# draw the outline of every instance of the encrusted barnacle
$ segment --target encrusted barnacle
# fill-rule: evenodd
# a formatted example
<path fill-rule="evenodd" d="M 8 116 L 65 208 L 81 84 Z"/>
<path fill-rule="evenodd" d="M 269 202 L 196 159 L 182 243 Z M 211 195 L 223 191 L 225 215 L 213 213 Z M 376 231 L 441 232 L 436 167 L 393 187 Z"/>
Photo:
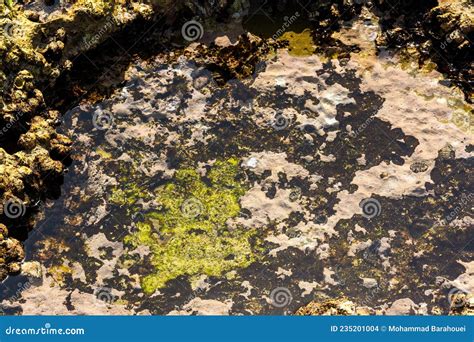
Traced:
<path fill-rule="evenodd" d="M 56 36 L 59 40 L 63 40 L 66 36 L 66 32 L 64 28 L 59 28 L 56 32 Z"/>
<path fill-rule="evenodd" d="M 7 84 L 7 78 L 5 74 L 5 73 L 0 70 L 0 91 L 2 91 L 6 88 Z"/>
<path fill-rule="evenodd" d="M 19 55 L 13 51 L 9 51 L 6 56 L 5 58 L 5 62 L 8 64 L 15 66 L 17 66 L 20 62 L 21 59 Z"/>
<path fill-rule="evenodd" d="M 14 86 L 18 89 L 22 89 L 25 83 L 24 79 L 20 77 L 17 77 L 14 82 Z"/>
<path fill-rule="evenodd" d="M 60 70 L 56 68 L 52 68 L 54 69 L 51 69 L 50 76 L 51 78 L 55 79 L 59 77 L 60 75 Z"/>
<path fill-rule="evenodd" d="M 45 52 L 47 52 L 49 51 L 55 54 L 57 54 L 61 52 L 64 48 L 64 44 L 62 41 L 58 40 L 59 41 L 54 41 L 48 44 L 45 50 Z"/>
<path fill-rule="evenodd" d="M 18 73 L 13 83 L 15 88 L 20 89 L 25 89 L 30 90 L 33 86 L 33 76 L 30 72 L 26 70 L 23 70 Z"/>
<path fill-rule="evenodd" d="M 12 99 L 15 101 L 19 102 L 23 100 L 26 100 L 28 97 L 26 93 L 24 91 L 17 89 L 12 94 Z"/>
<path fill-rule="evenodd" d="M 439 150 L 438 154 L 439 158 L 444 159 L 454 159 L 455 157 L 455 151 L 453 147 L 451 145 L 447 144 L 447 145 L 440 150 Z"/>
<path fill-rule="evenodd" d="M 419 173 L 424 172 L 428 169 L 429 166 L 427 162 L 425 161 L 414 161 L 410 166 L 410 170 L 415 173 Z"/>

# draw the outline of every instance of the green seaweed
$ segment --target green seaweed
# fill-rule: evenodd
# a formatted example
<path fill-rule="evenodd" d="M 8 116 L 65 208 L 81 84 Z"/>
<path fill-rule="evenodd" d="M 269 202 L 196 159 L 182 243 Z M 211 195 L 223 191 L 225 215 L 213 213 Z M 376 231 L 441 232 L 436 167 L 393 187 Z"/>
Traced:
<path fill-rule="evenodd" d="M 139 199 L 144 198 L 142 199 L 148 198 L 148 194 L 147 194 L 145 189 L 132 182 L 120 187 L 117 186 L 112 189 L 112 193 L 110 197 L 109 196 L 109 201 L 114 204 L 121 206 L 131 206 L 135 204 Z"/>
<path fill-rule="evenodd" d="M 257 259 L 259 245 L 252 242 L 257 230 L 240 228 L 232 229 L 225 223 L 230 219 L 237 216 L 240 211 L 239 199 L 245 192 L 245 188 L 236 178 L 239 168 L 237 159 L 233 158 L 224 161 L 217 161 L 204 179 L 193 169 L 182 169 L 177 171 L 173 181 L 155 190 L 156 199 L 161 205 L 161 209 L 147 214 L 144 222 L 138 223 L 138 231 L 126 237 L 124 241 L 135 247 L 142 245 L 148 246 L 152 253 L 152 263 L 156 271 L 142 279 L 142 287 L 145 293 L 150 294 L 166 285 L 168 281 L 183 275 L 194 277 L 204 274 L 211 276 L 221 276 L 236 268 L 247 267 Z"/>

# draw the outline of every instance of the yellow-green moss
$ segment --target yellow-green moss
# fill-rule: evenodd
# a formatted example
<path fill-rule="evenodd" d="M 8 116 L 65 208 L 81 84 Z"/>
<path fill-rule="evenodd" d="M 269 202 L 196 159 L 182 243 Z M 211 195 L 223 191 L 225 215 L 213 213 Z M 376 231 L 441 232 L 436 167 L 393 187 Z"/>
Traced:
<path fill-rule="evenodd" d="M 312 55 L 315 51 L 315 47 L 313 39 L 311 35 L 311 32 L 308 28 L 300 33 L 290 32 L 292 31 L 286 32 L 280 37 L 280 40 L 285 40 L 289 42 L 288 49 L 288 53 L 293 56 L 301 57 L 308 56 Z"/>
<path fill-rule="evenodd" d="M 54 281 L 60 285 L 64 285 L 66 275 L 72 274 L 72 270 L 69 266 L 62 264 L 64 265 L 56 265 L 51 267 L 48 271 L 48 272 L 54 280 Z"/>
<path fill-rule="evenodd" d="M 96 151 L 97 154 L 103 159 L 110 159 L 112 158 L 112 154 L 100 148 L 99 147 Z"/>
<path fill-rule="evenodd" d="M 138 232 L 126 237 L 125 241 L 133 246 L 146 245 L 152 250 L 152 263 L 156 271 L 142 279 L 142 285 L 144 292 L 149 294 L 162 287 L 169 281 L 183 275 L 194 277 L 204 274 L 211 276 L 221 276 L 234 269 L 248 266 L 256 260 L 258 247 L 250 243 L 257 231 L 240 228 L 232 229 L 225 224 L 229 219 L 237 216 L 240 210 L 239 199 L 245 192 L 244 186 L 236 180 L 238 169 L 238 159 L 231 159 L 224 161 L 217 161 L 207 175 L 206 182 L 194 169 L 184 169 L 177 171 L 173 182 L 159 188 L 154 192 L 161 206 L 161 210 L 147 214 L 145 222 L 138 223 Z"/>
<path fill-rule="evenodd" d="M 141 198 L 148 198 L 146 191 L 140 187 L 135 183 L 125 183 L 125 185 L 117 186 L 112 189 L 112 193 L 109 199 L 110 202 L 121 206 L 130 206 L 134 204 Z"/>

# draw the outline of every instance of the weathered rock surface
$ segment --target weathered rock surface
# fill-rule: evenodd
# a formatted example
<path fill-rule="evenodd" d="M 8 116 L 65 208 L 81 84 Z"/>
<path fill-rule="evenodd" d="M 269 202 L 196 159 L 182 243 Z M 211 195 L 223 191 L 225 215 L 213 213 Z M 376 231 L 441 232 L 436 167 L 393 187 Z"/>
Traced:
<path fill-rule="evenodd" d="M 51 13 L 46 17 L 38 7 L 34 12 L 26 3 L 24 8 L 15 4 L 9 7 L 1 1 L 0 6 L 0 26 L 2 33 L 0 40 L 0 127 L 0 203 L 3 209 L 0 221 L 6 224 L 15 236 L 21 236 L 30 225 L 27 221 L 29 212 L 35 209 L 40 201 L 58 191 L 52 190 L 59 187 L 64 168 L 63 163 L 71 149 L 72 141 L 67 137 L 56 132 L 56 127 L 60 121 L 59 113 L 46 108 L 43 93 L 53 90 L 55 81 L 61 73 L 71 67 L 71 62 L 77 55 L 94 47 L 115 31 L 140 16 L 150 15 L 151 10 L 148 6 L 124 1 L 114 3 L 106 1 L 78 1 L 67 6 L 42 6 L 51 9 Z M 8 271 L 16 271 L 16 264 L 8 265 L 8 260 L 12 259 L 11 255 L 0 262 L 0 279 L 3 279 Z M 21 251 L 18 247 L 8 253 Z M 21 259 L 20 253 L 14 259 Z"/>
<path fill-rule="evenodd" d="M 340 2 L 319 6 L 315 27 L 265 39 L 247 33 L 239 38 L 217 36 L 216 44 L 198 42 L 131 63 L 123 75 L 123 85 L 97 101 L 80 103 L 63 115 L 59 134 L 53 127 L 59 113 L 44 107 L 41 116 L 27 115 L 28 129 L 17 137 L 17 149 L 3 153 L 5 187 L 29 209 L 47 185 L 37 180 L 62 175 L 61 157 L 67 154 L 71 140 L 75 142 L 72 167 L 65 177 L 64 194 L 54 202 L 46 202 L 45 217 L 27 242 L 32 259 L 41 263 L 41 276 L 27 267 L 20 276 L 7 279 L 7 287 L 29 275 L 28 286 L 0 302 L 5 312 L 32 314 L 291 314 L 415 314 L 466 313 L 471 309 L 463 294 L 472 292 L 472 248 L 464 246 L 472 232 L 472 107 L 458 88 L 446 86 L 445 77 L 437 71 L 404 62 L 403 55 L 379 54 L 377 38 L 385 31 L 378 25 L 381 19 L 359 4 L 348 7 Z M 219 2 L 217 9 L 240 19 L 256 2 Z M 12 272 L 20 272 L 21 249 L 15 241 L 2 244 Z M 204 15 L 213 13 L 207 2 L 202 7 L 186 1 L 178 3 L 179 8 Z M 34 81 L 37 74 L 22 73 L 29 96 L 39 96 Z M 346 8 L 350 17 L 360 12 L 360 19 L 331 26 L 330 19 L 339 17 Z M 46 22 L 75 6 L 39 17 Z M 61 40 L 73 56 L 78 44 Z M 132 5 L 125 1 L 119 13 L 135 12 Z M 54 62 L 66 68 L 67 53 Z M 55 297 L 54 312 L 43 298 Z M 279 14 L 278 3 L 264 9 Z M 105 33 L 86 50 L 109 36 Z M 332 42 L 327 49 L 317 42 Z M 212 41 L 213 31 L 202 38 Z M 178 19 L 170 15 L 171 27 Z M 155 10 L 165 2 L 157 1 Z M 30 108 L 20 101 L 18 107 Z"/>
<path fill-rule="evenodd" d="M 471 0 L 455 0 L 425 1 L 421 2 L 407 1 L 395 5 L 395 1 L 374 1 L 373 11 L 380 17 L 382 33 L 377 39 L 378 46 L 382 48 L 396 48 L 406 55 L 407 59 L 416 61 L 421 64 L 428 62 L 434 62 L 437 69 L 449 76 L 448 80 L 459 86 L 464 90 L 467 100 L 472 104 L 472 85 L 474 73 L 474 64 L 471 52 L 473 48 L 474 34 L 474 6 Z"/>

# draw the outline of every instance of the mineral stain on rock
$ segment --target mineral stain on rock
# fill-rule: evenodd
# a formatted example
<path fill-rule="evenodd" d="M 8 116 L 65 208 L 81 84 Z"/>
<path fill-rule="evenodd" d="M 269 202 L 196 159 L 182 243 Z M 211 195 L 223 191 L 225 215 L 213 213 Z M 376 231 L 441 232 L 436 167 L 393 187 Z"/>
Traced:
<path fill-rule="evenodd" d="M 413 10 L 410 2 L 399 4 L 393 14 L 385 1 L 347 1 L 295 3 L 255 1 L 177 2 L 175 11 L 167 11 L 168 1 L 137 2 L 129 1 L 108 2 L 87 0 L 45 7 L 28 3 L 6 7 L 0 2 L 1 25 L 20 25 L 0 40 L 1 103 L 0 196 L 4 208 L 0 226 L 0 278 L 8 277 L 0 286 L 0 306 L 6 314 L 411 314 L 472 313 L 473 270 L 472 153 L 472 107 L 468 85 L 472 72 L 472 57 L 467 54 L 472 38 L 472 5 L 465 1 L 429 1 Z M 205 29 L 192 44 L 182 28 L 193 19 Z M 5 204 L 14 203 L 21 213 L 7 211 Z M 119 53 L 110 48 L 115 43 L 122 48 Z M 143 37 L 135 44 L 130 37 Z"/>

